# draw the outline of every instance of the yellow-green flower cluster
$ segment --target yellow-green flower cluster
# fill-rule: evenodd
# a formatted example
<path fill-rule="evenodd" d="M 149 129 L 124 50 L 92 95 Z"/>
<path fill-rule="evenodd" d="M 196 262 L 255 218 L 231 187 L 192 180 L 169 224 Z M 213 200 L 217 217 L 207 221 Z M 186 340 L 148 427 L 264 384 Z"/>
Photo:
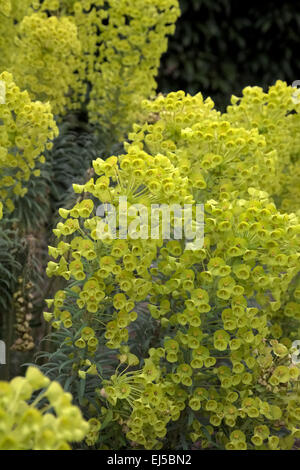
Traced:
<path fill-rule="evenodd" d="M 291 215 L 281 215 L 273 204 L 253 189 L 251 193 L 253 200 L 213 201 L 206 203 L 205 208 L 207 214 L 206 249 L 190 254 L 184 253 L 174 262 L 174 255 L 161 250 L 161 255 L 165 262 L 159 263 L 158 267 L 175 265 L 177 269 L 164 278 L 164 289 L 157 283 L 153 286 L 152 305 L 149 309 L 154 318 L 161 318 L 161 326 L 169 324 L 173 334 L 165 340 L 166 359 L 175 370 L 165 378 L 188 391 L 188 398 L 183 405 L 206 416 L 215 431 L 222 424 L 232 429 L 238 424 L 241 429 L 248 429 L 268 420 L 270 429 L 275 433 L 280 449 L 279 422 L 284 422 L 288 435 L 292 433 L 291 447 L 300 430 L 299 422 L 295 421 L 296 417 L 297 399 L 290 410 L 285 399 L 287 393 L 295 394 L 298 399 L 297 384 L 300 369 L 292 364 L 288 355 L 291 341 L 277 329 L 274 317 L 284 325 L 284 312 L 288 310 L 285 301 L 285 294 L 299 272 L 300 264 L 298 232 L 300 222 Z M 267 443 L 251 439 L 233 448 L 267 448 Z M 288 303 L 292 317 L 299 321 L 299 305 Z M 232 213 L 231 226 L 224 231 L 222 225 L 224 214 L 227 218 Z M 226 444 L 226 435 L 220 431 L 219 440 L 226 448 L 233 449 L 232 442 Z M 192 427 L 191 437 L 195 442 L 203 435 Z M 268 398 L 270 392 L 276 395 L 276 405 Z M 156 307 L 168 303 L 172 307 L 168 309 Z M 280 337 L 282 342 L 270 339 L 275 335 Z M 161 273 L 168 274 L 164 268 Z M 283 238 L 278 238 L 280 232 Z"/>
<path fill-rule="evenodd" d="M 72 395 L 64 391 L 58 382 L 52 382 L 35 367 L 28 367 L 25 377 L 16 377 L 9 382 L 0 381 L 0 450 L 71 450 L 69 443 L 83 440 L 89 429 L 89 425 L 82 417 L 80 410 L 72 404 Z"/>
<path fill-rule="evenodd" d="M 104 395 L 110 404 L 114 406 L 117 404 L 122 406 L 128 416 L 124 421 L 126 425 L 126 436 L 129 441 L 146 449 L 160 449 L 162 446 L 162 439 L 166 436 L 167 430 L 167 424 L 171 421 L 176 421 L 180 415 L 180 407 L 178 403 L 173 397 L 175 391 L 170 384 L 166 385 L 159 380 L 160 374 L 160 370 L 157 366 L 159 360 L 164 354 L 162 349 L 157 352 L 154 349 L 149 351 L 151 356 L 146 359 L 142 369 L 131 372 L 124 372 L 114 374 L 109 381 L 104 381 Z"/>
<path fill-rule="evenodd" d="M 264 92 L 262 88 L 256 86 L 252 87 L 249 86 L 243 89 L 243 96 L 239 98 L 232 95 L 231 104 L 224 115 L 224 119 L 228 119 L 232 124 L 238 127 L 242 126 L 249 129 L 256 128 L 260 135 L 264 135 L 268 146 L 270 150 L 276 149 L 281 158 L 280 164 L 283 165 L 290 162 L 290 156 L 294 149 L 296 144 L 291 133 L 291 122 L 293 122 L 290 112 L 294 110 L 299 110 L 299 106 L 294 102 L 293 97 L 296 89 L 279 80 L 274 85 L 269 87 L 268 92 Z"/>
<path fill-rule="evenodd" d="M 87 0 L 81 1 L 51 0 L 42 2 L 38 0 L 27 0 L 20 6 L 17 0 L 0 4 L 0 45 L 3 52 L 0 62 L 0 71 L 7 70 L 13 73 L 19 86 L 27 89 L 33 99 L 50 102 L 54 114 L 62 115 L 69 109 L 77 109 L 87 97 L 88 89 L 88 109 L 90 121 L 98 123 L 116 139 L 122 139 L 134 122 L 142 119 L 141 101 L 153 95 L 156 88 L 155 77 L 158 71 L 161 55 L 167 50 L 167 37 L 174 32 L 174 25 L 180 13 L 178 0 L 120 0 Z"/>
<path fill-rule="evenodd" d="M 213 103 L 210 98 L 204 100 L 200 93 L 194 96 L 186 95 L 183 91 L 169 93 L 166 97 L 160 96 L 153 101 L 143 101 L 145 111 L 149 113 L 148 122 L 141 126 L 135 125 L 129 136 L 134 142 L 139 142 L 140 146 L 153 155 L 160 153 L 167 155 L 176 167 L 180 170 L 181 174 L 188 177 L 193 188 L 193 193 L 197 201 L 202 202 L 210 198 L 225 199 L 233 191 L 240 196 L 246 194 L 249 186 L 262 188 L 272 193 L 276 190 L 278 174 L 277 155 L 276 151 L 268 149 L 264 136 L 260 134 L 256 128 L 247 129 L 234 126 L 219 113 L 213 109 Z"/>
<path fill-rule="evenodd" d="M 99 435 L 99 431 L 101 427 L 101 423 L 98 419 L 94 418 L 90 418 L 88 422 L 89 426 L 89 430 L 86 436 L 85 441 L 89 447 L 93 445 L 97 442 Z"/>
<path fill-rule="evenodd" d="M 0 3 L 0 13 L 6 16 L 10 16 L 9 15 L 11 11 L 11 6 L 12 8 L 11 1 L 9 0 L 1 0 Z"/>
<path fill-rule="evenodd" d="M 71 18 L 65 14 L 49 16 L 48 11 L 52 9 L 58 13 L 59 7 L 59 1 L 45 2 L 26 0 L 22 2 L 12 0 L 8 2 L 2 1 L 3 5 L 0 11 L 1 18 L 0 27 L 0 45 L 1 49 L 0 66 L 0 73 L 7 70 L 13 74 L 17 84 L 20 88 L 28 90 L 31 98 L 43 101 L 50 101 L 54 114 L 64 114 L 67 109 L 77 108 L 79 104 L 78 99 L 71 100 L 71 93 L 78 95 L 84 93 L 85 88 L 77 73 L 81 63 L 81 44 L 77 36 L 77 28 Z"/>
<path fill-rule="evenodd" d="M 147 124 L 134 126 L 130 144 L 125 144 L 126 155 L 93 161 L 95 175 L 84 185 L 73 184 L 74 190 L 82 199 L 70 210 L 60 209 L 62 220 L 53 231 L 60 241 L 48 251 L 55 260 L 48 263 L 48 276 L 61 276 L 77 285 L 59 292 L 47 303 L 54 310 L 44 315 L 55 327 L 66 326 L 77 342 L 74 346 L 88 356 L 95 370 L 97 345 L 91 350 L 90 338 L 106 338 L 106 348 L 115 350 L 121 365 L 108 382 L 102 381 L 103 396 L 115 417 L 121 415 L 124 433 L 133 446 L 160 449 L 168 437 L 167 426 L 171 419 L 183 427 L 187 439 L 207 447 L 212 442 L 225 449 L 290 449 L 300 435 L 299 394 L 299 366 L 292 361 L 293 340 L 299 338 L 300 221 L 296 211 L 284 213 L 276 205 L 276 194 L 280 195 L 282 163 L 278 162 L 280 153 L 256 127 L 236 126 L 213 109 L 211 101 L 177 92 L 144 104 L 150 115 Z M 204 203 L 205 225 L 203 248 L 192 251 L 186 249 L 185 240 L 172 239 L 163 230 L 162 220 L 158 221 L 159 237 L 149 236 L 149 210 L 152 204 L 191 204 Z M 150 348 L 148 360 L 131 353 L 133 323 L 139 320 L 140 302 L 147 303 L 149 313 L 156 325 L 155 347 Z M 115 229 L 96 213 L 99 202 L 111 204 L 118 211 Z M 148 210 L 137 220 L 136 203 L 141 203 Z M 121 230 L 125 213 L 129 229 L 124 238 Z M 293 133 L 297 130 L 298 116 L 293 121 Z M 132 369 L 118 372 L 125 364 Z M 127 196 L 127 203 L 121 200 L 120 196 Z M 172 228 L 176 217 L 170 217 Z"/>
<path fill-rule="evenodd" d="M 277 163 L 279 172 L 277 176 L 278 180 L 278 185 L 277 190 L 273 192 L 278 198 L 278 202 L 282 201 L 282 209 L 290 211 L 299 209 L 297 195 L 292 202 L 293 195 L 287 196 L 287 192 L 294 192 L 299 186 L 299 156 L 300 148 L 299 125 L 299 118 L 300 102 L 294 87 L 288 85 L 284 82 L 278 80 L 273 86 L 269 87 L 268 92 L 264 92 L 262 88 L 258 87 L 246 87 L 243 91 L 243 96 L 240 98 L 232 96 L 231 103 L 223 117 L 236 127 L 243 127 L 247 129 L 256 129 L 260 135 L 265 136 L 266 146 L 269 151 L 276 150 L 278 158 Z"/>
<path fill-rule="evenodd" d="M 283 212 L 295 212 L 299 217 L 300 213 L 299 211 L 300 203 L 300 159 L 296 160 L 295 163 L 291 163 L 287 168 L 282 178 L 282 188 L 280 200 L 280 207 Z"/>
<path fill-rule="evenodd" d="M 47 269 L 48 276 L 62 276 L 66 279 L 82 280 L 82 285 L 73 289 L 77 306 L 83 313 L 100 315 L 108 302 L 113 306 L 115 312 L 107 327 L 106 337 L 108 341 L 107 346 L 115 348 L 128 338 L 128 325 L 137 318 L 133 310 L 135 303 L 146 298 L 151 288 L 151 277 L 147 270 L 156 257 L 157 248 L 162 242 L 162 234 L 155 240 L 136 239 L 136 233 L 146 229 L 146 224 L 130 225 L 136 218 L 136 209 L 130 206 L 141 203 L 150 209 L 150 204 L 159 201 L 167 204 L 178 203 L 189 203 L 193 201 L 188 189 L 188 179 L 182 177 L 167 158 L 162 155 L 153 157 L 142 151 L 136 146 L 128 146 L 128 154 L 110 158 L 104 161 L 99 158 L 93 163 L 98 179 L 93 178 L 82 186 L 74 184 L 74 191 L 80 193 L 87 191 L 100 201 L 106 201 L 118 209 L 119 197 L 126 196 L 127 200 L 126 205 L 120 209 L 121 218 L 126 213 L 132 236 L 130 240 L 115 238 L 99 239 L 99 232 L 104 233 L 109 225 L 96 215 L 96 207 L 92 199 L 88 198 L 77 204 L 69 211 L 61 209 L 60 213 L 67 221 L 58 223 L 54 231 L 57 237 L 72 236 L 70 243 L 62 241 L 55 247 L 49 247 L 49 254 L 60 261 L 49 261 Z M 64 302 L 65 294 L 59 291 L 54 301 L 53 320 L 57 326 L 59 321 L 66 322 L 61 316 L 66 310 Z M 151 213 L 147 211 L 145 222 L 151 227 L 150 218 Z M 113 291 L 117 294 L 108 298 L 108 294 Z M 176 192 L 176 185 L 181 189 Z M 110 247 L 108 255 L 106 246 Z M 50 320 L 49 315 L 45 316 Z"/>
<path fill-rule="evenodd" d="M 158 71 L 161 55 L 167 50 L 167 36 L 173 33 L 175 28 L 174 24 L 179 15 L 179 8 L 177 0 L 109 0 L 84 0 L 73 5 L 74 11 L 74 19 L 79 31 L 79 35 L 83 48 L 83 58 L 85 62 L 86 78 L 92 85 L 88 107 L 89 115 L 92 122 L 98 122 L 121 140 L 133 124 L 142 117 L 140 104 L 142 100 L 149 97 L 155 92 L 156 86 L 155 77 Z"/>
<path fill-rule="evenodd" d="M 73 89 L 78 93 L 82 86 L 78 76 L 75 72 L 79 66 L 81 54 L 81 44 L 77 36 L 77 28 L 73 21 L 66 16 L 60 17 L 52 16 L 48 18 L 46 14 L 34 13 L 23 18 L 18 27 L 15 42 L 15 50 L 11 69 L 19 86 L 27 90 L 32 99 L 38 99 L 43 102 L 50 101 L 53 114 L 58 115 L 63 114 L 65 110 L 76 106 L 76 102 L 72 105 L 71 93 Z"/>
<path fill-rule="evenodd" d="M 10 211 L 13 210 L 13 203 L 11 197 L 16 196 L 22 196 L 27 192 L 26 183 L 32 175 L 39 176 L 39 170 L 36 169 L 37 161 L 42 163 L 46 160 L 43 154 L 46 148 L 50 149 L 52 145 L 51 140 L 58 135 L 58 130 L 52 115 L 49 103 L 44 104 L 38 101 L 32 102 L 27 91 L 22 91 L 15 83 L 12 75 L 7 72 L 3 72 L 0 76 L 0 80 L 4 83 L 5 91 L 5 103 L 0 105 L 0 197 Z"/>
<path fill-rule="evenodd" d="M 25 15 L 29 13 L 29 8 L 32 0 L 25 0 L 21 2 L 18 0 L 0 0 L 0 48 L 1 52 L 0 59 L 0 73 L 8 69 L 13 63 L 13 58 L 16 50 L 14 42 L 18 25 Z"/>

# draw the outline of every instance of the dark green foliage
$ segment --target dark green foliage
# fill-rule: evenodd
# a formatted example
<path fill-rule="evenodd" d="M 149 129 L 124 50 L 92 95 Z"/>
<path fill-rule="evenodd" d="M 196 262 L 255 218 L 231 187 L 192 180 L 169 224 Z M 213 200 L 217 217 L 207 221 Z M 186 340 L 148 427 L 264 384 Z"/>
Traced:
<path fill-rule="evenodd" d="M 121 144 L 114 145 L 113 142 L 108 142 L 108 136 L 102 132 L 102 129 L 88 123 L 86 114 L 82 113 L 67 116 L 61 124 L 59 128 L 60 133 L 58 138 L 54 142 L 53 149 L 47 154 L 47 159 L 50 163 L 51 170 L 50 183 L 50 202 L 53 215 L 57 216 L 58 209 L 61 207 L 67 208 L 73 205 L 77 197 L 72 188 L 72 183 L 83 184 L 93 175 L 91 173 L 92 161 L 99 157 L 104 159 L 112 154 L 113 152 L 120 153 L 121 148 Z"/>
<path fill-rule="evenodd" d="M 50 210 L 49 187 L 51 183 L 51 165 L 48 160 L 46 163 L 37 165 L 37 167 L 41 172 L 39 177 L 31 177 L 27 185 L 28 191 L 24 197 L 15 197 L 14 202 L 15 208 L 12 217 L 18 221 L 18 225 L 21 230 L 25 232 L 31 231 L 36 229 L 47 222 L 50 216 Z"/>
<path fill-rule="evenodd" d="M 6 219 L 2 219 L 0 223 L 0 308 L 2 312 L 8 308 L 9 308 L 11 300 L 11 296 L 15 288 L 17 280 L 17 273 L 20 272 L 21 264 L 19 258 L 20 251 L 22 250 L 22 242 L 18 238 L 18 234 L 11 222 Z M 0 323 L 1 321 L 1 314 L 0 316 Z"/>
<path fill-rule="evenodd" d="M 50 162 L 51 167 L 50 192 L 52 212 L 56 213 L 58 209 L 73 202 L 75 196 L 72 189 L 73 181 L 84 182 L 86 176 L 86 172 L 91 166 L 92 160 L 98 157 L 98 139 L 95 134 L 94 129 L 82 119 L 80 115 L 69 115 L 62 123 L 59 128 L 60 133 L 54 144 L 53 149 L 48 153 L 47 158 Z"/>
<path fill-rule="evenodd" d="M 159 90 L 165 92 L 182 89 L 193 94 L 200 91 L 206 96 L 210 96 L 219 108 L 228 103 L 228 97 L 232 94 L 240 95 L 242 89 L 248 85 L 269 86 L 279 79 L 286 81 L 290 84 L 295 80 L 300 78 L 300 70 L 298 58 L 298 49 L 300 17 L 299 2 L 290 1 L 273 3 L 269 0 L 263 2 L 223 0 L 180 0 L 182 14 L 177 23 L 175 36 L 170 38 L 168 52 L 163 58 L 160 70 Z"/>

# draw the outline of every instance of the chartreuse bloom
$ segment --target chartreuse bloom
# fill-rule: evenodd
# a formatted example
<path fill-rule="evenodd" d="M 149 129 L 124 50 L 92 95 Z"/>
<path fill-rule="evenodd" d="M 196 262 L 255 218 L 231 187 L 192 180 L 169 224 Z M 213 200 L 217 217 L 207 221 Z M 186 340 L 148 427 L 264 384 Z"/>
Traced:
<path fill-rule="evenodd" d="M 64 114 L 67 109 L 78 108 L 79 104 L 79 97 L 85 94 L 84 78 L 82 74 L 83 67 L 81 45 L 78 35 L 78 29 L 72 18 L 62 11 L 56 16 L 64 1 L 43 2 L 32 0 L 21 2 L 14 0 L 8 2 L 1 2 L 0 42 L 1 50 L 0 67 L 2 71 L 7 70 L 13 74 L 16 82 L 19 87 L 28 91 L 31 99 L 51 103 L 51 109 L 54 114 Z M 56 14 L 48 14 L 52 9 Z"/>
<path fill-rule="evenodd" d="M 31 98 L 50 102 L 53 114 L 60 116 L 71 110 L 80 108 L 85 100 L 89 89 L 87 106 L 90 121 L 98 123 L 117 139 L 122 139 L 135 121 L 142 119 L 141 101 L 152 96 L 156 88 L 156 78 L 161 56 L 167 49 L 168 36 L 175 31 L 175 23 L 180 13 L 178 0 L 139 0 L 133 4 L 130 0 L 115 1 L 93 0 L 76 1 L 60 0 L 26 0 L 22 2 L 15 0 L 2 0 L 0 4 L 0 45 L 1 49 L 0 68 L 12 72 L 15 77 L 17 85 L 28 90 Z"/>
<path fill-rule="evenodd" d="M 299 156 L 300 140 L 297 130 L 299 127 L 299 101 L 295 96 L 295 88 L 282 81 L 278 80 L 274 85 L 270 86 L 268 91 L 264 92 L 262 88 L 258 87 L 246 87 L 243 91 L 243 96 L 239 97 L 232 96 L 231 103 L 223 117 L 236 127 L 242 126 L 246 129 L 257 129 L 260 135 L 264 136 L 266 144 L 266 149 L 271 152 L 276 152 L 278 156 L 276 163 L 278 170 L 277 177 L 274 181 L 273 192 L 282 208 L 285 211 L 291 212 L 299 209 Z"/>
<path fill-rule="evenodd" d="M 178 0 L 138 0 L 134 3 L 128 0 L 113 1 L 93 0 L 85 0 L 74 4 L 72 14 L 75 23 L 78 29 L 78 36 L 82 46 L 82 59 L 84 63 L 84 76 L 92 85 L 88 107 L 89 117 L 92 122 L 98 122 L 118 139 L 122 139 L 133 123 L 142 118 L 141 101 L 148 98 L 154 94 L 156 87 L 155 77 L 158 69 L 161 55 L 166 51 L 168 35 L 173 33 L 175 29 L 174 24 L 180 14 Z"/>
<path fill-rule="evenodd" d="M 51 250 L 54 260 L 48 264 L 49 275 L 64 277 L 69 273 L 71 283 L 76 283 L 76 290 L 65 289 L 49 303 L 48 318 L 56 328 L 57 322 L 72 321 L 73 343 L 76 353 L 88 356 L 90 363 L 96 367 L 95 352 L 102 347 L 119 359 L 121 365 L 101 384 L 105 391 L 100 395 L 116 421 L 122 416 L 122 431 L 127 442 L 138 448 L 161 448 L 168 438 L 168 422 L 176 421 L 186 437 L 207 447 L 213 443 L 224 449 L 291 449 L 299 432 L 299 415 L 298 366 L 292 363 L 292 343 L 299 333 L 299 219 L 298 214 L 281 212 L 267 192 L 275 194 L 280 167 L 275 149 L 271 149 L 264 133 L 255 128 L 237 126 L 212 109 L 213 102 L 179 92 L 145 103 L 145 107 L 158 118 L 133 129 L 123 155 L 93 161 L 95 175 L 84 185 L 74 185 L 74 191 L 84 196 L 87 213 L 81 211 L 81 202 L 61 214 L 65 220 L 59 223 L 54 232 L 59 240 Z M 159 237 L 146 239 L 135 235 L 146 229 L 151 204 L 194 204 L 203 201 L 205 214 L 204 244 L 200 250 L 186 250 L 185 240 L 164 237 L 161 220 L 157 222 Z M 133 349 L 135 328 L 141 320 L 141 304 L 147 308 L 149 319 L 155 326 L 155 347 L 151 344 L 149 358 L 139 357 Z M 116 219 L 115 238 L 105 229 L 108 222 L 96 215 L 97 202 L 107 201 L 120 210 Z M 120 234 L 124 212 L 134 227 L 123 239 Z M 149 210 L 135 223 L 133 203 L 141 203 Z M 88 343 L 101 338 L 101 344 L 90 350 Z M 118 198 L 127 195 L 127 204 Z M 284 426 L 285 434 L 278 432 Z"/>
<path fill-rule="evenodd" d="M 46 93 L 55 111 L 62 113 L 66 108 L 77 108 L 86 97 L 88 83 L 90 87 L 88 106 L 89 121 L 98 123 L 117 139 L 122 139 L 130 129 L 133 123 L 142 118 L 141 101 L 150 97 L 154 94 L 157 85 L 155 79 L 159 66 L 161 55 L 167 50 L 168 36 L 175 31 L 175 23 L 180 13 L 178 0 L 139 0 L 133 4 L 130 0 L 113 1 L 96 0 L 72 1 L 60 0 L 52 1 L 48 0 L 43 2 L 32 2 L 31 15 L 26 16 L 16 30 L 20 31 L 19 45 L 25 49 L 32 43 L 33 47 L 29 62 L 23 64 L 26 68 L 31 67 L 29 77 L 31 89 L 45 97 Z M 49 80 L 52 68 L 58 76 L 60 87 L 56 86 Z M 22 52 L 16 54 L 17 61 L 16 68 L 21 72 Z M 37 79 L 42 72 L 43 84 L 39 83 Z"/>
<path fill-rule="evenodd" d="M 204 202 L 210 198 L 227 199 L 233 191 L 240 195 L 246 195 L 249 186 L 266 189 L 274 193 L 274 185 L 279 174 L 277 162 L 278 158 L 276 152 L 267 148 L 265 137 L 255 128 L 246 129 L 241 123 L 239 127 L 233 124 L 213 108 L 214 104 L 209 97 L 204 101 L 201 93 L 191 96 L 181 91 L 169 93 L 166 97 L 159 96 L 153 101 L 143 101 L 145 112 L 149 113 L 149 119 L 144 125 L 134 126 L 133 132 L 128 135 L 134 141 L 139 142 L 140 146 L 145 147 L 152 154 L 160 153 L 167 154 L 181 173 L 189 178 L 193 193 L 198 202 Z M 229 229 L 233 219 L 230 214 L 225 212 L 219 222 L 219 229 L 225 231 Z M 153 112 L 157 117 L 153 124 L 152 120 Z"/>
<path fill-rule="evenodd" d="M 89 429 L 89 425 L 83 418 L 79 409 L 72 404 L 72 395 L 64 391 L 57 381 L 52 382 L 35 367 L 29 367 L 26 372 L 25 377 L 15 377 L 10 382 L 0 381 L 0 413 L 1 417 L 0 432 L 0 450 L 71 450 L 70 443 L 82 441 Z M 40 389 L 40 394 L 36 394 Z"/>
<path fill-rule="evenodd" d="M 14 43 L 18 25 L 22 20 L 30 11 L 30 6 L 33 0 L 25 0 L 21 2 L 17 0 L 0 0 L 0 47 L 1 51 L 0 64 L 1 73 L 4 70 L 8 70 L 13 62 L 13 57 L 16 51 L 15 43 Z"/>
<path fill-rule="evenodd" d="M 5 90 L 5 102 L 0 105 L 0 197 L 9 211 L 14 209 L 13 199 L 20 196 L 21 197 L 25 195 L 27 191 L 27 183 L 32 176 L 39 176 L 40 170 L 36 169 L 37 164 L 45 161 L 43 154 L 46 148 L 50 149 L 52 145 L 51 140 L 55 138 L 58 134 L 58 130 L 52 115 L 49 103 L 42 103 L 38 101 L 31 101 L 27 91 L 21 91 L 19 87 L 15 84 L 13 76 L 7 72 L 0 73 L 0 81 L 4 84 Z"/>
<path fill-rule="evenodd" d="M 18 26 L 14 58 L 11 69 L 19 86 L 27 90 L 31 98 L 43 101 L 50 101 L 52 112 L 56 115 L 64 114 L 66 110 L 76 106 L 70 98 L 72 90 L 78 93 L 84 89 L 76 70 L 80 69 L 81 43 L 78 37 L 77 28 L 72 19 L 65 16 L 59 17 L 53 16 L 49 17 L 40 13 L 34 13 L 24 17 Z"/>
<path fill-rule="evenodd" d="M 0 13 L 6 16 L 9 16 L 12 7 L 11 2 L 10 0 L 1 0 L 0 5 Z"/>

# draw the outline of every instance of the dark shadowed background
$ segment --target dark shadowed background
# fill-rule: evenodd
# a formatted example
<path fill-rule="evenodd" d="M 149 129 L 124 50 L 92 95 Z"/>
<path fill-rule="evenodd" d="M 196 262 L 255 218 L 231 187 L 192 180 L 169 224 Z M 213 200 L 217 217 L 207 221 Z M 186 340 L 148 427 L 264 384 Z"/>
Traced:
<path fill-rule="evenodd" d="M 206 96 L 211 96 L 219 109 L 229 103 L 230 95 L 235 94 L 239 96 L 242 89 L 248 85 L 257 85 L 266 88 L 278 79 L 286 80 L 290 85 L 295 80 L 300 79 L 299 46 L 300 38 L 300 0 L 281 1 L 217 0 L 180 0 L 182 14 L 177 23 L 175 35 L 170 38 L 168 52 L 163 56 L 159 78 L 159 91 L 166 92 L 182 89 L 193 94 L 200 91 Z"/>

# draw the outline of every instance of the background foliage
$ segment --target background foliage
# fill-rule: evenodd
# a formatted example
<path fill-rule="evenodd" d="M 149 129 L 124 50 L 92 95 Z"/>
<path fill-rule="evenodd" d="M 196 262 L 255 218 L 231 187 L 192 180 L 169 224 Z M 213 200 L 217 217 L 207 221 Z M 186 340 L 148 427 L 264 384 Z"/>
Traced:
<path fill-rule="evenodd" d="M 0 448 L 69 448 L 68 441 L 85 440 L 71 447 L 102 449 L 146 448 L 183 449 L 201 448 L 252 449 L 291 449 L 300 435 L 299 369 L 291 360 L 291 344 L 300 334 L 299 234 L 300 116 L 294 89 L 288 85 L 297 78 L 297 29 L 300 17 L 292 3 L 248 5 L 247 16 L 236 1 L 181 0 L 182 16 L 173 42 L 161 66 L 160 89 L 171 94 L 155 96 L 157 71 L 179 13 L 176 0 L 0 0 L 0 72 L 7 85 L 6 103 L 0 109 L 0 257 L 0 336 L 7 344 L 7 365 L 0 368 L 0 377 L 12 382 L 0 382 L 0 414 L 5 421 L 0 430 Z M 190 255 L 179 241 L 130 239 L 101 242 L 96 234 L 98 204 L 106 200 L 117 204 L 119 194 L 127 194 L 130 204 L 205 202 L 205 246 Z M 31 395 L 51 381 L 49 404 L 33 399 Z M 33 438 L 32 431 L 43 430 L 44 417 L 48 431 Z M 71 398 L 89 424 L 89 431 L 78 410 L 70 407 Z M 64 417 L 56 429 L 52 412 Z M 35 369 L 24 369 L 34 361 L 48 378 Z M 71 436 L 77 420 L 79 434 Z M 16 400 L 16 416 L 10 416 Z M 47 434 L 52 420 L 52 437 Z"/>
<path fill-rule="evenodd" d="M 228 103 L 230 94 L 240 95 L 241 90 L 247 85 L 256 85 L 264 87 L 271 85 L 278 79 L 286 80 L 289 84 L 300 77 L 300 68 L 297 60 L 299 43 L 300 12 L 294 1 L 274 2 L 268 0 L 263 2 L 251 1 L 238 2 L 231 0 L 179 0 L 182 14 L 177 22 L 175 35 L 170 39 L 168 50 L 162 59 L 158 84 L 161 91 L 166 92 L 181 89 L 191 93 L 200 91 L 206 96 L 210 96 L 219 108 Z"/>

